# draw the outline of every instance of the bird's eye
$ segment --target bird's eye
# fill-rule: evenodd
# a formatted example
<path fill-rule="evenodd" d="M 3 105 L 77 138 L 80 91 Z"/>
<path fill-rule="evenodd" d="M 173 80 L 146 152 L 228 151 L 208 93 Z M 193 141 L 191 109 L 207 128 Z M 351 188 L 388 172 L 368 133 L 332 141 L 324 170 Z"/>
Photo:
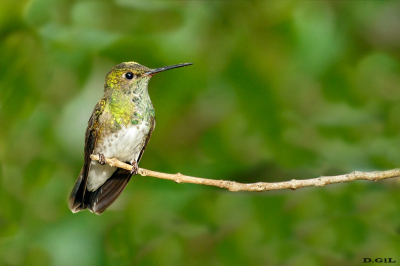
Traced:
<path fill-rule="evenodd" d="M 125 73 L 125 78 L 129 79 L 133 79 L 134 78 L 134 74 L 132 72 L 129 72 Z"/>

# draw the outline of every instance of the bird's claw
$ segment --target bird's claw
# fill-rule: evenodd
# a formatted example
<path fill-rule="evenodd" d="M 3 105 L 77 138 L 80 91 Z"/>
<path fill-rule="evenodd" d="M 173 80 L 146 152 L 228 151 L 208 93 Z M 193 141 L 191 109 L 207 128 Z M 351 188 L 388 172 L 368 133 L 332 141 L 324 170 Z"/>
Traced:
<path fill-rule="evenodd" d="M 104 154 L 99 153 L 98 155 L 99 159 L 98 161 L 100 165 L 105 165 L 106 163 L 106 159 L 104 155 Z"/>
<path fill-rule="evenodd" d="M 138 165 L 135 159 L 132 163 L 132 166 L 131 175 L 136 175 L 138 172 Z"/>

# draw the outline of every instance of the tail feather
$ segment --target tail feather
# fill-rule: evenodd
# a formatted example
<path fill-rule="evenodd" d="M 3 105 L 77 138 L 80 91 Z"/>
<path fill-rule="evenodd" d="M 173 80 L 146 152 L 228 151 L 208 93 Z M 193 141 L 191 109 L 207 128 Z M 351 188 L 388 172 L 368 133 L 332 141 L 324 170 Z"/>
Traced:
<path fill-rule="evenodd" d="M 69 206 L 70 210 L 74 213 L 84 210 L 87 207 L 84 204 L 84 200 L 83 198 L 85 186 L 82 184 L 83 176 L 83 168 L 82 168 L 69 197 Z"/>
<path fill-rule="evenodd" d="M 100 214 L 106 210 L 118 197 L 124 189 L 129 181 L 132 175 L 130 171 L 124 169 L 118 168 L 108 180 L 100 187 L 94 191 L 85 191 L 84 199 L 82 196 L 84 184 L 82 184 L 82 170 L 70 195 L 69 206 L 72 212 L 78 212 L 83 210 L 87 208 L 93 213 Z"/>

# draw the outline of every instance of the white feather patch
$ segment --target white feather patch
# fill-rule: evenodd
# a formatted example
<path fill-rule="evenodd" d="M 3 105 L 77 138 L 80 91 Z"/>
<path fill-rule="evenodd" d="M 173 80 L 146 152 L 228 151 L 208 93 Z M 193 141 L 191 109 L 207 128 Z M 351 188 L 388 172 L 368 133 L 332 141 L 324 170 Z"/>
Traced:
<path fill-rule="evenodd" d="M 108 158 L 116 158 L 123 162 L 132 162 L 137 159 L 143 147 L 145 139 L 151 127 L 147 123 L 142 123 L 137 125 L 132 125 L 126 128 L 123 128 L 115 133 L 112 134 L 104 139 L 102 144 L 95 148 L 93 154 L 102 154 Z M 115 171 L 117 167 L 112 167 L 107 164 L 103 166 L 96 161 L 92 161 L 90 170 L 88 176 L 87 189 L 90 191 L 96 191 Z"/>

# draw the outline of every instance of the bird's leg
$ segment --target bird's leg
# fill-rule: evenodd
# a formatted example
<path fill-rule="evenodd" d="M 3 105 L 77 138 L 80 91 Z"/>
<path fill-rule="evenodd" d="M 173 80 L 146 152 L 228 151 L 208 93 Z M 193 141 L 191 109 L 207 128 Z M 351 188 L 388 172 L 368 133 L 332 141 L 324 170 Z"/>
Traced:
<path fill-rule="evenodd" d="M 131 163 L 132 167 L 131 173 L 132 175 L 136 175 L 138 172 L 138 165 L 136 161 L 137 160 L 133 160 Z"/>
<path fill-rule="evenodd" d="M 99 160 L 98 161 L 100 165 L 105 165 L 106 163 L 106 159 L 104 155 L 105 154 L 100 153 L 98 154 Z"/>

